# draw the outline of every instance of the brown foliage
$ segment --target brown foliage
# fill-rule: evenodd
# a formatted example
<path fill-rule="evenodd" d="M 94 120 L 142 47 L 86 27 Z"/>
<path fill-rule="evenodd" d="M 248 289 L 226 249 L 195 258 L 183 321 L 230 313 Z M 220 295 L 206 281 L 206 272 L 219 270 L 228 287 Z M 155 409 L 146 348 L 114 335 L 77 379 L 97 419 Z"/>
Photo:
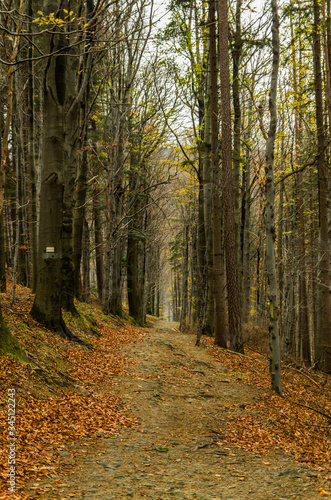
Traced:
<path fill-rule="evenodd" d="M 21 341 L 35 364 L 24 366 L 6 356 L 0 356 L 0 382 L 1 390 L 0 426 L 2 430 L 0 437 L 0 483 L 7 490 L 8 471 L 7 458 L 8 435 L 7 430 L 7 389 L 15 388 L 16 394 L 16 474 L 17 486 L 22 486 L 26 480 L 54 472 L 60 464 L 61 459 L 59 451 L 67 445 L 83 438 L 113 436 L 117 434 L 120 428 L 133 426 L 137 422 L 128 416 L 120 399 L 112 393 L 111 388 L 116 382 L 116 375 L 124 374 L 130 361 L 120 353 L 121 346 L 139 341 L 145 336 L 141 330 L 127 325 L 117 328 L 111 327 L 108 320 L 95 309 L 94 313 L 98 320 L 98 336 L 88 337 L 91 349 L 65 340 L 43 328 L 30 318 L 31 298 L 29 289 L 18 287 L 18 298 L 12 307 L 7 306 L 11 296 L 7 295 L 3 298 L 3 308 L 6 321 L 17 338 Z M 90 328 L 76 320 L 69 326 L 76 335 L 84 334 L 86 340 Z M 21 493 L 11 495 L 13 499 L 28 498 Z"/>
<path fill-rule="evenodd" d="M 284 364 L 282 370 L 284 397 L 277 396 L 270 388 L 269 361 L 267 357 L 246 347 L 246 355 L 240 355 L 212 345 L 212 340 L 205 338 L 204 343 L 208 349 L 223 365 L 226 369 L 236 373 L 239 382 L 251 385 L 260 389 L 260 397 L 258 402 L 251 403 L 246 401 L 242 416 L 235 416 L 230 418 L 226 441 L 257 454 L 262 454 L 274 449 L 280 449 L 298 461 L 323 470 L 329 469 L 331 461 L 331 378 L 320 373 L 309 371 L 304 368 L 298 369 L 289 365 Z"/>

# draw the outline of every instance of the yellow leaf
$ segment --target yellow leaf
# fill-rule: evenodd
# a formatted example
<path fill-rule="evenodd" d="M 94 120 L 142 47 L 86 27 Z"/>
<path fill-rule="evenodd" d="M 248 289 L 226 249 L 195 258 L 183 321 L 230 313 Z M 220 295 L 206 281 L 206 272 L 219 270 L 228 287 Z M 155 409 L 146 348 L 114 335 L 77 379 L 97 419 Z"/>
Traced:
<path fill-rule="evenodd" d="M 43 14 L 43 12 L 42 11 L 38 11 L 37 13 L 42 16 Z"/>

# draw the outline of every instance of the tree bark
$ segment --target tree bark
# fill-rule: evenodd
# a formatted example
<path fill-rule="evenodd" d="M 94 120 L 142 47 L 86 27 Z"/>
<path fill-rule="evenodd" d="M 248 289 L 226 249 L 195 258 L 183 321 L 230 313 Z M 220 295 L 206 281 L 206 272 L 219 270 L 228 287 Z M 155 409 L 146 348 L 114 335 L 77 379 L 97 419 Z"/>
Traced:
<path fill-rule="evenodd" d="M 34 88 L 34 67 L 31 59 L 28 63 L 28 108 L 29 126 L 28 131 L 29 135 L 28 150 L 28 189 L 30 201 L 30 208 L 29 212 L 30 218 L 31 249 L 32 257 L 32 289 L 35 293 L 37 278 L 38 256 L 38 239 L 37 216 L 37 183 L 35 163 L 35 125 Z M 32 31 L 33 27 L 32 17 L 33 13 L 32 6 L 32 0 L 29 0 L 29 14 L 31 21 L 29 24 L 29 30 Z M 32 59 L 33 51 L 32 43 L 30 44 L 29 51 L 29 58 Z"/>
<path fill-rule="evenodd" d="M 0 217 L 0 289 L 1 293 L 6 292 L 6 251 L 5 244 L 6 240 L 5 236 L 4 217 L 4 213 L 3 211 Z"/>
<path fill-rule="evenodd" d="M 323 346 L 317 346 L 317 355 L 321 365 L 327 373 L 331 373 L 331 331 L 329 277 L 329 259 L 328 236 L 328 194 L 327 167 L 325 157 L 325 141 L 323 111 L 322 82 L 321 59 L 320 20 L 320 6 L 318 0 L 314 0 L 314 62 L 315 84 L 316 120 L 318 148 L 318 175 L 319 197 L 319 224 L 320 246 L 320 272 L 322 312 Z"/>
<path fill-rule="evenodd" d="M 233 68 L 232 95 L 234 113 L 233 142 L 233 168 L 234 190 L 234 207 L 236 228 L 237 248 L 240 249 L 239 241 L 240 225 L 240 211 L 239 207 L 240 195 L 240 182 L 241 160 L 241 112 L 240 91 L 239 72 L 242 48 L 241 25 L 241 20 L 242 0 L 237 0 L 236 3 L 235 24 L 235 28 L 233 48 L 232 52 Z M 240 259 L 240 251 L 238 254 L 238 268 L 242 267 L 242 259 Z M 243 291 L 242 286 L 240 281 L 239 285 L 241 296 Z M 240 271 L 238 275 L 239 277 L 242 273 Z"/>
<path fill-rule="evenodd" d="M 222 182 L 223 204 L 224 238 L 225 252 L 229 326 L 230 340 L 230 348 L 237 352 L 243 352 L 243 344 L 241 326 L 241 318 L 239 304 L 238 273 L 237 258 L 235 217 L 232 163 L 232 137 L 230 83 L 228 40 L 228 11 L 227 0 L 219 0 L 219 42 L 220 60 L 221 96 L 221 120 L 222 124 L 221 128 L 222 146 Z"/>
<path fill-rule="evenodd" d="M 89 236 L 90 232 L 88 222 L 85 216 L 84 218 L 83 237 L 82 267 L 82 286 L 81 295 L 83 302 L 90 304 L 91 295 L 90 284 L 90 240 Z"/>
<path fill-rule="evenodd" d="M 205 246 L 204 262 L 205 268 L 204 272 L 205 302 L 205 306 L 202 330 L 202 334 L 212 336 L 214 332 L 214 299 L 213 276 L 213 235 L 212 222 L 213 172 L 211 136 L 211 115 L 212 111 L 210 95 L 211 95 L 211 79 L 210 75 L 212 70 L 211 65 L 211 59 L 207 67 L 207 91 L 205 97 L 204 114 L 203 155 L 203 200 L 204 204 L 203 211 L 204 216 Z M 211 42 L 209 45 L 209 59 L 212 57 L 211 52 Z"/>
<path fill-rule="evenodd" d="M 183 246 L 183 270 L 182 293 L 182 305 L 180 319 L 180 330 L 184 331 L 187 325 L 188 315 L 188 281 L 189 269 L 188 265 L 189 255 L 189 226 L 187 223 L 185 226 Z"/>
<path fill-rule="evenodd" d="M 38 259 L 38 277 L 35 298 L 31 314 L 36 320 L 42 323 L 48 328 L 59 333 L 62 337 L 73 339 L 73 336 L 66 326 L 62 317 L 61 304 L 62 276 L 61 260 L 62 256 L 63 202 L 63 196 L 65 184 L 64 165 L 65 118 L 66 72 L 66 56 L 62 55 L 55 57 L 51 55 L 45 70 L 44 81 L 44 106 L 41 184 Z M 49 51 L 56 50 L 64 45 L 60 35 L 48 35 Z M 50 7 L 46 1 L 44 8 L 44 14 L 48 15 Z"/>
<path fill-rule="evenodd" d="M 278 76 L 279 60 L 279 23 L 277 1 L 271 0 L 272 18 L 272 45 L 273 55 L 271 81 L 269 99 L 270 122 L 267 142 L 266 147 L 266 163 L 265 167 L 266 185 L 266 261 L 269 286 L 269 300 L 270 316 L 269 323 L 270 345 L 271 352 L 270 359 L 270 372 L 272 389 L 278 394 L 282 395 L 281 372 L 280 349 L 278 317 L 278 300 L 277 277 L 275 257 L 275 231 L 274 208 L 275 204 L 274 167 L 274 146 L 277 127 L 277 112 L 276 103 Z"/>
<path fill-rule="evenodd" d="M 103 254 L 103 235 L 101 218 L 100 207 L 100 202 L 99 198 L 100 194 L 96 188 L 96 180 L 93 187 L 93 208 L 94 230 L 95 253 L 96 259 L 96 268 L 97 282 L 98 296 L 101 303 L 102 301 L 102 296 L 104 277 Z"/>

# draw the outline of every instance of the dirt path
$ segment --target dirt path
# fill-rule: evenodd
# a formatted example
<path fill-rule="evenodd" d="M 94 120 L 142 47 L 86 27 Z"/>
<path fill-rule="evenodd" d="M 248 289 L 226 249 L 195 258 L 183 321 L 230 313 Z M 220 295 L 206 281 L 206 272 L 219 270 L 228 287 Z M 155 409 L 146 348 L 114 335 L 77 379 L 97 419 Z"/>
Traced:
<path fill-rule="evenodd" d="M 243 404 L 259 399 L 259 391 L 236 381 L 234 377 L 227 377 L 224 368 L 202 348 L 194 347 L 194 337 L 176 332 L 174 323 L 161 321 L 148 331 L 145 342 L 126 347 L 126 354 L 138 363 L 130 369 L 130 374 L 119 379 L 116 392 L 124 398 L 126 408 L 139 420 L 139 426 L 123 431 L 119 437 L 110 439 L 88 440 L 68 447 L 62 451 L 63 466 L 59 475 L 51 475 L 42 480 L 39 488 L 30 484 L 28 489 L 29 493 L 35 492 L 35 498 L 54 499 L 88 499 L 117 500 L 146 498 L 156 500 L 180 499 L 215 500 L 281 500 L 298 499 L 311 500 L 322 498 L 315 489 L 328 486 L 319 481 L 316 472 L 293 462 L 283 454 L 274 452 L 268 456 L 256 456 L 223 443 L 227 430 L 227 416 L 243 411 Z M 49 492 L 43 492 L 48 486 Z"/>

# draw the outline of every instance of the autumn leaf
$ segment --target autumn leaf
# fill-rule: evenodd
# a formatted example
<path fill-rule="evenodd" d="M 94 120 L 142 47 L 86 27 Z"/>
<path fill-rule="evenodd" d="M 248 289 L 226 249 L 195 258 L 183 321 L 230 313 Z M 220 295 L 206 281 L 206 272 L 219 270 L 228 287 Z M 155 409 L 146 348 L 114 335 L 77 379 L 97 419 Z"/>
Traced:
<path fill-rule="evenodd" d="M 315 491 L 319 492 L 321 496 L 330 496 L 331 494 L 323 489 L 324 488 L 319 488 Z"/>

